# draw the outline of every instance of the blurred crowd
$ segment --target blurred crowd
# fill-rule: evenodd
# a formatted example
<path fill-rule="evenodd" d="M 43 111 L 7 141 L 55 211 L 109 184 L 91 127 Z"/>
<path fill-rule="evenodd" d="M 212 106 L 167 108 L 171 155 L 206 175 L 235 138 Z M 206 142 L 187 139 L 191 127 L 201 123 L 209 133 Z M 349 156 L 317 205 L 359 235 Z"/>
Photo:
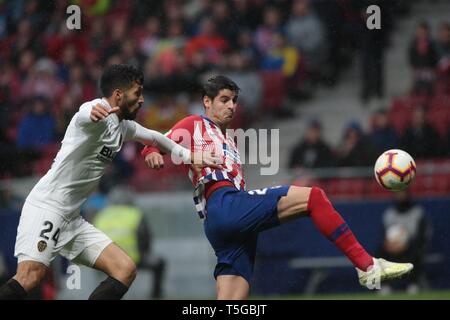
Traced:
<path fill-rule="evenodd" d="M 145 73 L 145 107 L 141 110 L 138 121 L 145 126 L 164 132 L 186 115 L 202 113 L 199 84 L 211 74 L 220 72 L 234 79 L 242 89 L 239 99 L 240 107 L 233 126 L 246 128 L 262 118 L 291 116 L 291 106 L 299 106 L 298 100 L 312 98 L 317 87 L 334 85 L 342 72 L 360 55 L 363 64 L 361 98 L 365 100 L 383 95 L 382 52 L 387 46 L 397 17 L 407 15 L 412 1 L 310 0 L 169 0 L 165 1 L 61 0 L 49 2 L 33 0 L 0 1 L 0 178 L 17 177 L 44 174 L 50 165 L 70 119 L 83 102 L 99 96 L 97 82 L 104 66 L 116 63 L 129 63 L 139 65 Z M 420 111 L 415 112 L 410 128 L 392 129 L 390 109 L 374 114 L 373 132 L 365 134 L 358 123 L 350 123 L 344 134 L 342 145 L 333 151 L 321 140 L 320 153 L 337 155 L 331 164 L 332 157 L 314 155 L 315 130 L 320 132 L 320 123 L 313 124 L 300 145 L 293 151 L 291 166 L 316 166 L 315 161 L 325 161 L 322 165 L 357 166 L 371 164 L 377 152 L 389 146 L 405 146 L 415 157 L 444 156 L 445 133 L 438 135 Z M 425 24 L 421 24 L 409 51 L 411 65 L 415 72 L 414 93 L 431 96 L 437 83 L 444 92 L 448 85 L 449 37 L 448 24 L 443 24 L 435 42 Z M 135 163 L 140 148 L 136 145 L 127 145 L 119 156 L 109 176 L 119 180 L 130 179 L 136 171 Z M 365 10 L 369 4 L 379 4 L 383 13 L 383 29 L 367 33 Z M 75 4 L 81 7 L 81 29 L 70 30 L 67 26 L 67 6 Z M 429 142 L 444 148 L 430 148 Z M 421 110 L 427 111 L 425 103 Z"/>
<path fill-rule="evenodd" d="M 417 160 L 445 158 L 450 157 L 450 129 L 447 133 L 448 139 L 437 130 L 426 117 L 426 109 L 419 107 L 412 109 L 411 122 L 402 130 L 398 130 L 390 120 L 390 115 L 388 111 L 381 109 L 374 112 L 371 118 L 370 129 L 366 132 L 358 121 L 351 121 L 344 129 L 340 143 L 335 147 L 326 142 L 323 136 L 322 124 L 317 120 L 312 120 L 305 134 L 294 147 L 291 152 L 289 164 L 290 168 L 318 168 L 339 166 L 340 167 L 371 167 L 382 152 L 391 149 L 400 149 L 407 150 Z"/>
<path fill-rule="evenodd" d="M 3 1 L 0 5 L 0 145 L 1 177 L 41 174 L 56 150 L 54 144 L 60 141 L 71 117 L 82 103 L 98 96 L 97 81 L 104 66 L 116 63 L 131 63 L 139 65 L 145 72 L 145 106 L 139 120 L 142 124 L 163 132 L 184 116 L 202 112 L 197 85 L 212 73 L 221 72 L 233 78 L 242 89 L 239 101 L 241 113 L 236 117 L 235 126 L 246 127 L 263 116 L 288 116 L 287 101 L 310 97 L 318 85 L 334 85 L 342 71 L 350 62 L 364 33 L 364 1 L 354 0 L 327 1 L 323 0 L 241 0 L 237 1 L 185 0 L 152 1 L 74 0 L 41 1 L 33 0 Z M 389 17 L 407 10 L 409 2 L 401 0 L 392 1 L 376 0 L 377 5 L 385 5 L 387 33 L 393 20 Z M 69 15 L 65 11 L 71 3 L 81 7 L 81 29 L 70 30 L 65 23 Z"/>
<path fill-rule="evenodd" d="M 358 166 L 371 166 L 379 155 L 386 150 L 396 148 L 407 150 L 416 160 L 429 159 L 450 158 L 450 22 L 442 22 L 436 31 L 434 37 L 427 22 L 421 22 L 418 26 L 405 55 L 408 57 L 413 76 L 410 92 L 406 92 L 404 96 L 395 98 L 390 101 L 389 105 L 374 112 L 369 120 L 368 130 L 363 130 L 364 125 L 354 121 L 349 122 L 342 135 L 341 141 L 338 146 L 334 147 L 328 144 L 322 136 L 322 127 L 319 120 L 311 121 L 309 128 L 291 152 L 289 167 L 313 168 L 339 166 L 347 167 Z M 363 84 L 362 99 L 368 98 L 366 90 L 382 97 L 382 86 L 373 81 L 367 86 Z M 367 89 L 373 84 L 373 89 Z"/>

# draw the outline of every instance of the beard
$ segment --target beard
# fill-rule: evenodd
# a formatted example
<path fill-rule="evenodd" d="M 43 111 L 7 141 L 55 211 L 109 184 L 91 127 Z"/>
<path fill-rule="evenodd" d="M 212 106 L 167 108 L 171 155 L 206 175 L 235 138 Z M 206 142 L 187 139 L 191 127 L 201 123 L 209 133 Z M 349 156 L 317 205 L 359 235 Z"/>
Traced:
<path fill-rule="evenodd" d="M 136 101 L 129 101 L 125 95 L 123 105 L 121 108 L 122 115 L 123 119 L 128 120 L 135 120 L 137 113 L 140 108 L 140 105 L 136 103 L 138 102 Z"/>
<path fill-rule="evenodd" d="M 122 113 L 123 119 L 128 120 L 135 120 L 135 119 L 137 115 L 137 110 L 133 112 L 132 113 L 129 109 L 126 109 L 122 110 Z"/>

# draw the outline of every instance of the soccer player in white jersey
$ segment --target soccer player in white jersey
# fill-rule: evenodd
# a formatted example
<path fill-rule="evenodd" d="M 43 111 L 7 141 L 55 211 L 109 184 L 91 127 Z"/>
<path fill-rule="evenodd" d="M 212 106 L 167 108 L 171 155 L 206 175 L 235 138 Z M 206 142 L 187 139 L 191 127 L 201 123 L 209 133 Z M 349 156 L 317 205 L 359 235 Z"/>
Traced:
<path fill-rule="evenodd" d="M 50 170 L 35 186 L 28 196 L 23 207 L 17 234 L 15 249 L 18 265 L 16 275 L 0 288 L 0 299 L 22 299 L 43 279 L 51 261 L 59 254 L 75 262 L 103 271 L 109 277 L 94 290 L 88 299 L 121 299 L 132 283 L 136 274 L 136 267 L 132 259 L 107 236 L 83 219 L 80 215 L 80 207 L 98 184 L 106 168 L 120 150 L 124 141 L 135 140 L 162 148 L 185 163 L 189 163 L 195 158 L 191 151 L 180 146 L 160 133 L 145 128 L 133 121 L 143 102 L 143 73 L 133 66 L 120 64 L 108 67 L 101 76 L 100 86 L 104 97 L 84 103 L 73 117 L 67 129 L 60 149 Z M 217 159 L 213 155 L 204 153 L 202 157 L 202 164 L 215 166 Z"/>

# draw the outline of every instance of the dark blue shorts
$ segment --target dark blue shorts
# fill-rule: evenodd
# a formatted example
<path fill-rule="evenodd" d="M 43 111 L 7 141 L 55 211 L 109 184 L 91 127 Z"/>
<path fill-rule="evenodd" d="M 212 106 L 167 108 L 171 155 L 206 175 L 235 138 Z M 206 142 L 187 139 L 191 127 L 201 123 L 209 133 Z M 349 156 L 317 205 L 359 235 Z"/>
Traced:
<path fill-rule="evenodd" d="M 205 233 L 214 250 L 218 260 L 214 273 L 215 279 L 219 275 L 239 275 L 244 277 L 249 283 L 253 272 L 256 250 L 257 237 L 259 232 L 279 225 L 277 214 L 277 205 L 280 198 L 287 195 L 290 186 L 280 186 L 251 191 L 240 191 L 232 187 L 223 187 L 213 192 L 206 203 L 207 217 L 204 223 Z"/>

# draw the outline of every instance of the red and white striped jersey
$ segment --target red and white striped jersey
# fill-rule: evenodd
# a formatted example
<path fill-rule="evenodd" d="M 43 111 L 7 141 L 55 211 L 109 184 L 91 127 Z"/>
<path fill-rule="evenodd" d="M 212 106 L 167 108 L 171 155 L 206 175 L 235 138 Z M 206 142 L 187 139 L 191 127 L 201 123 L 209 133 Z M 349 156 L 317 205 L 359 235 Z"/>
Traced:
<path fill-rule="evenodd" d="M 221 170 L 206 167 L 202 169 L 201 174 L 197 174 L 190 165 L 183 165 L 190 179 L 194 186 L 194 202 L 200 218 L 206 218 L 206 213 L 205 184 L 211 181 L 216 181 L 227 180 L 233 183 L 238 190 L 245 190 L 245 183 L 240 155 L 233 136 L 223 132 L 218 125 L 206 117 L 194 115 L 185 118 L 178 122 L 166 135 L 169 138 L 194 152 L 209 150 L 214 150 L 217 155 L 222 155 L 223 165 L 223 169 Z M 153 147 L 147 146 L 141 151 L 144 157 L 148 154 L 159 150 Z"/>

